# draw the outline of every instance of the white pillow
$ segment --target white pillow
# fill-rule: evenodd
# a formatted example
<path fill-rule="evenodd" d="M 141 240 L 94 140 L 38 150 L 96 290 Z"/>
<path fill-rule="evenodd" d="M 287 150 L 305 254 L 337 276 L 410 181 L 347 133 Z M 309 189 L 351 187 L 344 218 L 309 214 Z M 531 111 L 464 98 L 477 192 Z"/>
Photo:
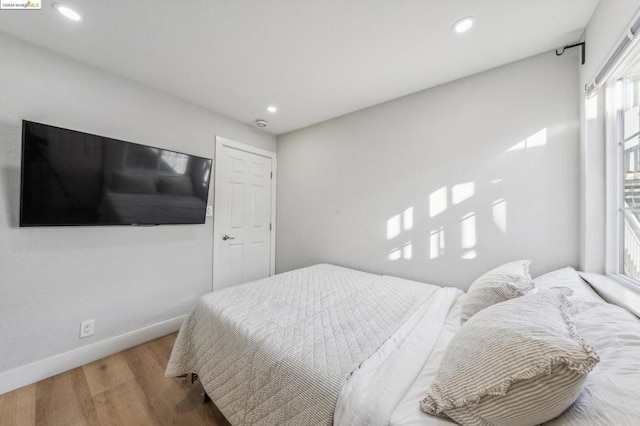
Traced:
<path fill-rule="evenodd" d="M 584 281 L 573 268 L 569 267 L 564 268 L 552 271 L 539 276 L 534 279 L 536 288 L 541 291 L 550 289 L 554 287 L 567 287 L 573 290 L 575 296 L 578 296 L 589 300 L 602 302 L 602 300 L 586 281 Z"/>
<path fill-rule="evenodd" d="M 530 260 L 522 260 L 505 264 L 490 271 L 481 276 L 472 283 L 467 293 L 467 296 L 461 310 L 461 322 L 463 323 L 479 311 L 495 304 L 501 302 L 522 296 L 534 290 L 535 286 L 529 273 Z"/>
<path fill-rule="evenodd" d="M 481 311 L 464 324 L 449 344 L 429 393 L 419 404 L 427 414 L 446 416 L 464 425 L 536 425 L 555 418 L 570 406 L 578 397 L 588 374 L 599 361 L 598 355 L 578 335 L 568 311 L 570 290 L 558 288 L 525 296 L 494 305 Z"/>

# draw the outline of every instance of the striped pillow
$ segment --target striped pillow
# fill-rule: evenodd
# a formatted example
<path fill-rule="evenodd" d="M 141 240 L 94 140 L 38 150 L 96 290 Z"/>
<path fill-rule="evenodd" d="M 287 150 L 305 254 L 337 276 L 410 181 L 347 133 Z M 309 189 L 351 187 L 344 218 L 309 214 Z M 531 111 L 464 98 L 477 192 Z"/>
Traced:
<path fill-rule="evenodd" d="M 568 312 L 570 289 L 558 288 L 529 295 L 497 304 L 478 313 L 465 324 L 454 337 L 447 349 L 429 393 L 420 403 L 421 409 L 429 414 L 448 417 L 464 425 L 536 425 L 558 416 L 574 402 L 581 390 L 588 374 L 599 361 L 597 354 L 578 336 Z"/>
<path fill-rule="evenodd" d="M 535 286 L 529 273 L 530 260 L 522 260 L 505 264 L 490 271 L 481 276 L 472 283 L 467 293 L 467 296 L 461 308 L 461 322 L 463 323 L 478 312 L 494 304 L 522 296 L 534 290 Z"/>

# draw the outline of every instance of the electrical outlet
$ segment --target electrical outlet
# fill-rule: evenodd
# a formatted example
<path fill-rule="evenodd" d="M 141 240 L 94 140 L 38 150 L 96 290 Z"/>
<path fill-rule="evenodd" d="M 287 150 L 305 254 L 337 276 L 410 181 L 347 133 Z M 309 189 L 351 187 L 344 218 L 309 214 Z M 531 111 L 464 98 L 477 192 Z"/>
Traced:
<path fill-rule="evenodd" d="M 213 206 L 210 205 L 206 207 L 206 216 L 209 217 L 213 217 Z"/>
<path fill-rule="evenodd" d="M 94 334 L 94 329 L 95 321 L 96 320 L 92 319 L 90 320 L 82 321 L 81 323 L 80 334 L 80 338 L 84 338 L 90 336 Z"/>

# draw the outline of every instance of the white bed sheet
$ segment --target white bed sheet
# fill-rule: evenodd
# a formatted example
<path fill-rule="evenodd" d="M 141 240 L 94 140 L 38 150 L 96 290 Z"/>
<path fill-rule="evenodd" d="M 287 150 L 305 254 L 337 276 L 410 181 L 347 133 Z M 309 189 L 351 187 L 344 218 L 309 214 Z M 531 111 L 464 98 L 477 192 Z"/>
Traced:
<path fill-rule="evenodd" d="M 431 297 L 369 358 L 361 364 L 342 388 L 334 413 L 334 426 L 386 424 L 402 396 L 406 393 L 414 379 L 418 375 L 433 349 L 438 347 L 436 343 L 442 331 L 453 326 L 453 321 L 448 313 L 463 293 L 460 289 L 451 288 L 441 288 L 437 297 Z M 416 284 L 415 282 L 393 277 L 388 277 L 399 283 Z M 458 307 L 457 312 L 458 324 L 460 315 Z M 418 283 L 424 286 L 429 284 Z M 447 325 L 448 320 L 451 324 Z"/>
<path fill-rule="evenodd" d="M 426 361 L 413 382 L 398 404 L 393 412 L 388 424 L 392 426 L 444 426 L 456 425 L 458 424 L 446 418 L 431 416 L 420 410 L 419 401 L 424 398 L 431 384 L 435 377 L 442 358 L 450 341 L 460 328 L 461 306 L 467 294 L 461 294 L 453 305 L 447 317 L 437 340 Z"/>

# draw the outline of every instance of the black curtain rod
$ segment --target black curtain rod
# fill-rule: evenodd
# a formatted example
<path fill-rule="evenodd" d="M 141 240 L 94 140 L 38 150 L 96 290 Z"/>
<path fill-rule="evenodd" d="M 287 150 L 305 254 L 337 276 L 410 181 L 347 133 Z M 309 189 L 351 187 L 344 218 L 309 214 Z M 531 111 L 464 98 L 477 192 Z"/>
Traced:
<path fill-rule="evenodd" d="M 576 47 L 581 46 L 581 64 L 584 65 L 585 63 L 585 54 L 586 56 L 585 47 L 585 42 L 581 42 L 576 44 L 568 45 L 564 46 L 560 52 L 559 53 L 559 49 L 556 49 L 555 52 L 557 56 L 561 56 L 566 51 L 564 50 Z"/>

